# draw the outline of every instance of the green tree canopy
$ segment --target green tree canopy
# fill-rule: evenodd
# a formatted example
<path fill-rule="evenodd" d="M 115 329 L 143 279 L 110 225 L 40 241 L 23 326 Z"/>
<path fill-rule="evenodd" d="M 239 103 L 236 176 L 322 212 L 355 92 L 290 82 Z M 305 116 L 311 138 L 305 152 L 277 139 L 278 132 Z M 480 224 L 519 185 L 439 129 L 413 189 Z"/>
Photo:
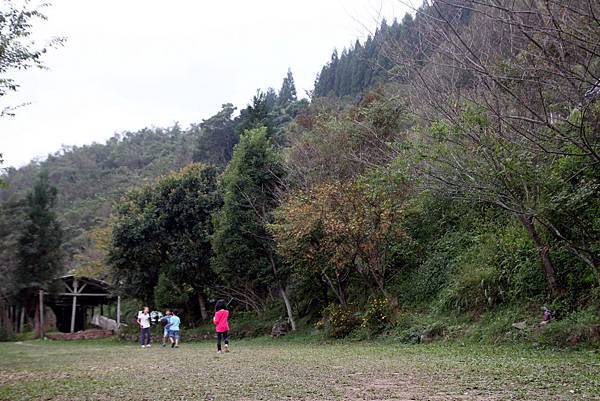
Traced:
<path fill-rule="evenodd" d="M 265 127 L 245 132 L 236 148 L 232 159 L 223 176 L 224 203 L 222 208 L 215 218 L 215 234 L 213 238 L 214 253 L 213 264 L 215 270 L 227 284 L 223 291 L 238 298 L 247 305 L 258 311 L 262 311 L 271 287 L 278 288 L 286 304 L 288 315 L 293 325 L 293 318 L 286 290 L 287 273 L 276 256 L 274 240 L 267 227 L 273 220 L 273 211 L 278 203 L 277 196 L 284 174 L 279 153 L 270 139 Z"/>
<path fill-rule="evenodd" d="M 26 203 L 26 221 L 24 230 L 18 242 L 18 268 L 16 274 L 17 281 L 21 287 L 36 287 L 45 288 L 63 269 L 63 253 L 61 249 L 62 241 L 62 230 L 54 212 L 57 196 L 57 190 L 49 184 L 47 172 L 42 172 L 32 190 L 27 196 Z"/>
<path fill-rule="evenodd" d="M 235 129 L 235 120 L 232 118 L 236 108 L 230 103 L 222 105 L 222 110 L 217 113 L 194 128 L 199 131 L 197 138 L 196 147 L 193 157 L 195 161 L 218 165 L 225 165 L 231 158 L 233 150 L 239 139 Z"/>
<path fill-rule="evenodd" d="M 56 46 L 63 41 L 59 37 L 50 41 L 47 46 L 40 46 L 30 38 L 35 20 L 46 20 L 40 8 L 29 8 L 29 2 L 17 5 L 15 1 L 5 0 L 0 3 L 0 99 L 9 93 L 17 90 L 20 85 L 9 75 L 12 71 L 28 69 L 34 67 L 43 67 L 42 57 L 46 52 L 48 47 Z M 0 107 L 0 116 L 12 114 L 14 108 L 5 105 Z"/>
<path fill-rule="evenodd" d="M 193 290 L 190 298 L 199 301 L 194 305 L 188 305 L 192 310 L 199 311 L 203 319 L 207 317 L 205 305 L 206 292 L 212 283 L 214 277 L 210 268 L 211 251 L 210 238 L 212 231 L 211 215 L 219 206 L 221 201 L 217 186 L 217 168 L 200 164 L 191 164 L 180 171 L 170 174 L 140 188 L 129 192 L 119 203 L 113 229 L 110 258 L 114 278 L 121 289 L 131 295 L 150 304 L 158 294 L 162 303 L 167 302 L 163 291 L 168 280 L 175 281 L 180 288 L 189 287 Z M 155 294 L 155 288 L 159 282 L 160 275 L 163 274 L 161 293 Z M 174 294 L 173 302 L 182 299 Z"/>

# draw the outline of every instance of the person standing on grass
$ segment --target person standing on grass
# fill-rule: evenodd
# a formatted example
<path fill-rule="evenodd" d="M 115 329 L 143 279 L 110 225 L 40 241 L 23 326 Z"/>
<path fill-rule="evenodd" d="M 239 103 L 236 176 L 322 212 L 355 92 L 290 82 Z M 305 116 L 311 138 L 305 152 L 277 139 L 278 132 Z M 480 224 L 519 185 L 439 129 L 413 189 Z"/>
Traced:
<path fill-rule="evenodd" d="M 142 348 L 151 347 L 151 329 L 149 307 L 145 306 L 142 311 L 139 311 L 137 317 L 136 321 L 140 327 L 140 342 Z"/>
<path fill-rule="evenodd" d="M 163 326 L 164 326 L 162 343 L 161 345 L 163 348 L 166 347 L 166 344 L 169 337 L 169 331 L 167 327 L 169 325 L 171 316 L 172 316 L 172 311 L 168 309 L 167 309 L 164 316 L 162 317 L 160 321 Z"/>
<path fill-rule="evenodd" d="M 225 300 L 218 300 L 215 306 L 215 314 L 213 319 L 213 323 L 216 327 L 217 339 L 217 352 L 218 354 L 222 353 L 221 341 L 223 340 L 224 344 L 225 352 L 229 352 L 229 340 L 228 336 L 229 328 L 228 322 L 229 312 L 226 308 Z"/>
<path fill-rule="evenodd" d="M 179 344 L 180 336 L 180 319 L 177 315 L 176 311 L 172 311 L 170 316 L 168 325 L 166 327 L 171 344 L 171 348 L 178 348 Z"/>

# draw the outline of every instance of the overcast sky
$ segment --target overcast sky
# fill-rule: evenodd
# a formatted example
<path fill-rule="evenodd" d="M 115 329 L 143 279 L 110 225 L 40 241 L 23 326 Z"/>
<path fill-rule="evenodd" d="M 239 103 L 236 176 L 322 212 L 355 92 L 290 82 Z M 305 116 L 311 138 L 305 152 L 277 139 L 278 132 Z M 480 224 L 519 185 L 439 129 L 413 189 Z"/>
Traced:
<path fill-rule="evenodd" d="M 397 0 L 161 0 L 52 0 L 53 5 L 45 11 L 49 19 L 36 28 L 34 38 L 42 40 L 54 36 L 67 37 L 64 47 L 52 50 L 45 59 L 48 70 L 31 70 L 12 75 L 21 85 L 19 92 L 4 98 L 12 104 L 30 102 L 12 118 L 0 118 L 0 152 L 4 154 L 5 166 L 22 166 L 33 158 L 43 157 L 60 149 L 62 145 L 80 145 L 104 141 L 116 133 L 151 126 L 168 126 L 178 121 L 184 127 L 209 117 L 220 109 L 221 104 L 229 102 L 243 108 L 258 88 L 279 87 L 288 67 L 293 70 L 299 95 L 311 89 L 317 73 L 330 56 L 333 49 L 348 46 L 358 37 L 364 38 L 381 17 L 401 19 L 407 9 Z"/>

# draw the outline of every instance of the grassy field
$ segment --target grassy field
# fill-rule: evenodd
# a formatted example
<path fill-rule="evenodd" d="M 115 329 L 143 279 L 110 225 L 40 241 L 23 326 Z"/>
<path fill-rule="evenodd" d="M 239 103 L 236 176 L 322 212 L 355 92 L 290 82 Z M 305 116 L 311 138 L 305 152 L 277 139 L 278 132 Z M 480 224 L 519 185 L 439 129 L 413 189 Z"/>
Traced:
<path fill-rule="evenodd" d="M 358 343 L 319 344 L 261 339 L 234 343 L 229 354 L 215 355 L 212 343 L 183 344 L 179 349 L 162 348 L 142 349 L 137 346 L 113 341 L 81 342 L 32 341 L 13 343 L 0 343 L 0 400 L 332 400 L 600 400 L 600 353 L 592 351 L 563 351 L 529 350 L 521 348 L 433 344 L 420 346 Z"/>

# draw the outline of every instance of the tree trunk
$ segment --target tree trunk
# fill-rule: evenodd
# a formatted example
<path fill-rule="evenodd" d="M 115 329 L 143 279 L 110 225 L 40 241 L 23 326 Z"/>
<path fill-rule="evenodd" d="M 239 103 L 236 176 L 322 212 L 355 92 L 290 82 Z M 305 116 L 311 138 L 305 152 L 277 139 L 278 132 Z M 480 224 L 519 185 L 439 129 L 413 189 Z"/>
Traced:
<path fill-rule="evenodd" d="M 0 302 L 0 324 L 4 329 L 8 336 L 11 336 L 13 333 L 13 329 L 12 322 L 10 318 L 9 309 L 10 307 L 3 302 Z"/>
<path fill-rule="evenodd" d="M 549 245 L 541 238 L 534 225 L 532 216 L 525 215 L 518 217 L 526 229 L 530 237 L 533 241 L 537 248 L 548 284 L 550 291 L 554 296 L 557 292 L 558 288 L 553 264 L 550 257 Z"/>
<path fill-rule="evenodd" d="M 279 283 L 280 293 L 283 299 L 285 304 L 288 317 L 293 331 L 296 331 L 296 326 L 291 305 L 284 286 L 278 276 L 279 276 L 273 255 L 271 252 L 267 252 L 272 269 L 274 277 Z"/>
<path fill-rule="evenodd" d="M 202 293 L 199 293 L 198 298 L 199 307 L 201 315 L 201 319 L 204 321 L 208 320 L 208 313 L 206 307 L 206 302 L 204 297 Z"/>
<path fill-rule="evenodd" d="M 19 330 L 20 333 L 23 333 L 24 329 L 25 317 L 25 307 L 23 306 L 21 306 L 20 311 Z"/>
<path fill-rule="evenodd" d="M 18 307 L 16 306 L 12 306 L 11 308 L 11 312 L 12 324 L 15 332 L 17 332 L 18 328 Z"/>
<path fill-rule="evenodd" d="M 570 240 L 563 235 L 558 228 L 548 221 L 543 221 L 539 219 L 537 220 L 551 232 L 558 240 L 563 242 L 571 251 L 575 255 L 582 261 L 591 268 L 595 275 L 598 283 L 600 286 L 600 261 L 594 251 L 593 253 L 592 247 L 588 247 L 582 246 L 573 241 Z"/>
<path fill-rule="evenodd" d="M 390 293 L 389 292 L 385 287 L 385 282 L 383 278 L 377 274 L 373 274 L 373 278 L 382 294 L 387 301 L 390 306 L 394 309 L 398 307 L 399 303 L 397 298 Z"/>
<path fill-rule="evenodd" d="M 340 276 L 336 274 L 336 279 L 338 290 L 339 296 L 343 307 L 347 307 L 347 300 L 345 287 L 342 280 L 340 280 Z"/>
<path fill-rule="evenodd" d="M 296 331 L 296 324 L 293 315 L 291 304 L 287 295 L 287 293 L 283 285 L 280 285 L 280 292 L 285 304 L 286 309 L 292 331 Z"/>
<path fill-rule="evenodd" d="M 347 307 L 347 303 L 344 290 L 338 277 L 337 281 L 335 286 L 334 284 L 327 274 L 323 273 L 323 277 L 325 282 L 326 282 L 338 299 L 338 300 L 343 308 Z"/>
<path fill-rule="evenodd" d="M 34 326 L 35 338 L 40 338 L 41 336 L 41 331 L 39 315 L 39 304 L 36 303 L 34 317 Z"/>

